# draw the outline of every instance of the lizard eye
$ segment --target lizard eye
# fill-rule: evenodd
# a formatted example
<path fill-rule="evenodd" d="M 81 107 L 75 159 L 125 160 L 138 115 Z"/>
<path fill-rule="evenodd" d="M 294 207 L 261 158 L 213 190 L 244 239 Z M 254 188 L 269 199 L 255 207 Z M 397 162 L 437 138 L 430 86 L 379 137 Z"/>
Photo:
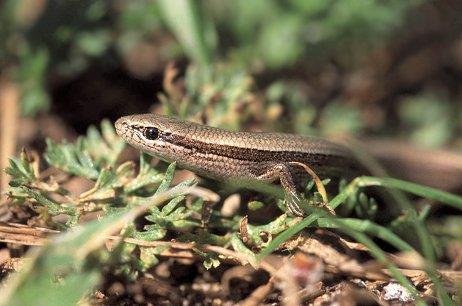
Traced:
<path fill-rule="evenodd" d="M 144 134 L 145 137 L 150 140 L 154 140 L 158 138 L 159 133 L 157 128 L 153 127 L 149 127 L 145 129 Z"/>

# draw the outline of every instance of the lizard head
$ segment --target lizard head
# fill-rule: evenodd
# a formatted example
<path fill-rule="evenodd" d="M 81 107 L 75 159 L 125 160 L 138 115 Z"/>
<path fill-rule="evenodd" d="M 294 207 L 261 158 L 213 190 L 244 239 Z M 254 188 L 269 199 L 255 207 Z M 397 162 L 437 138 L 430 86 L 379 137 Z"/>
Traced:
<path fill-rule="evenodd" d="M 182 140 L 191 128 L 195 126 L 194 123 L 182 121 L 172 118 L 164 116 L 152 114 L 129 115 L 121 118 L 116 121 L 115 126 L 117 134 L 123 138 L 128 143 L 136 148 L 169 162 L 176 160 L 183 154 L 187 154 L 188 149 L 182 144 Z"/>

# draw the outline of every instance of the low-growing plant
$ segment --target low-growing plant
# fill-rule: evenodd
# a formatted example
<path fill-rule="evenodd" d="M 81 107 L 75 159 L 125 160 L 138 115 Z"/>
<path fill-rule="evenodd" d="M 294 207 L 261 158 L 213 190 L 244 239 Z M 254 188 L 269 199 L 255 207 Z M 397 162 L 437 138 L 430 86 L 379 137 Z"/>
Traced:
<path fill-rule="evenodd" d="M 32 260 L 9 285 L 8 302 L 19 304 L 38 288 L 47 296 L 58 298 L 55 289 L 72 290 L 79 289 L 69 296 L 69 301 L 77 301 L 98 284 L 101 265 L 117 266 L 115 272 L 133 278 L 156 265 L 174 243 L 194 244 L 190 250 L 192 257 L 202 261 L 206 268 L 217 267 L 225 257 L 210 246 L 232 249 L 255 267 L 269 254 L 276 251 L 287 241 L 301 231 L 310 227 L 332 228 L 347 235 L 366 246 L 372 256 L 389 269 L 391 275 L 419 299 L 419 293 L 371 237 L 377 238 L 385 241 L 401 252 L 420 252 L 427 262 L 426 271 L 436 286 L 441 301 L 451 302 L 439 278 L 435 263 L 435 247 L 432 241 L 432 233 L 426 228 L 425 221 L 412 206 L 403 201 L 402 214 L 398 218 L 406 217 L 407 222 L 418 238 L 419 242 L 416 247 L 400 238 L 393 229 L 373 222 L 374 213 L 377 209 L 377 202 L 363 194 L 364 187 L 378 186 L 400 190 L 441 202 L 462 211 L 462 198 L 445 192 L 407 182 L 389 178 L 358 177 L 348 184 L 342 184 L 339 193 L 328 203 L 334 210 L 343 204 L 351 206 L 360 218 L 333 216 L 315 204 L 323 201 L 311 181 L 307 187 L 307 217 L 303 219 L 288 217 L 284 212 L 266 224 L 250 224 L 245 216 L 237 214 L 231 217 L 224 217 L 214 208 L 205 220 L 204 213 L 208 199 L 194 193 L 195 181 L 188 179 L 172 187 L 172 182 L 175 171 L 175 163 L 169 165 L 165 171 L 151 164 L 151 157 L 141 154 L 138 168 L 132 161 L 122 163 L 118 161 L 125 144 L 116 136 L 110 123 L 103 120 L 101 133 L 90 127 L 86 137 L 81 137 L 74 143 L 55 143 L 48 140 L 44 158 L 49 166 L 41 172 L 41 161 L 38 155 L 23 151 L 19 159 L 11 159 L 10 166 L 6 171 L 11 177 L 10 187 L 7 192 L 17 208 L 34 218 L 36 224 L 63 232 L 42 248 L 32 250 Z M 66 187 L 66 182 L 75 178 L 92 181 L 93 187 L 79 194 L 72 194 Z M 283 209 L 282 200 L 269 197 L 266 204 L 248 203 L 250 207 L 275 204 Z M 111 248 L 111 253 L 103 245 L 109 240 L 125 241 Z M 92 280 L 79 286 L 83 277 Z M 142 218 L 135 222 L 135 217 L 141 214 Z M 89 217 L 97 220 L 85 222 Z"/>

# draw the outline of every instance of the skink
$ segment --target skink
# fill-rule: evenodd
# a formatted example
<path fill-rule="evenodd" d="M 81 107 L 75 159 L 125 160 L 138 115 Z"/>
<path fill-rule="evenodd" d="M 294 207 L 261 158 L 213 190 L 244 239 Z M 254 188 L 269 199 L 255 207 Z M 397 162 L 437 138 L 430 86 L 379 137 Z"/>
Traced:
<path fill-rule="evenodd" d="M 305 137 L 292 134 L 257 132 L 235 132 L 153 114 L 142 114 L 123 117 L 117 120 L 115 124 L 117 133 L 128 143 L 141 150 L 168 162 L 176 161 L 179 166 L 192 171 L 201 176 L 223 181 L 244 179 L 270 182 L 279 180 L 286 194 L 286 204 L 290 213 L 299 216 L 305 215 L 300 205 L 300 198 L 297 190 L 300 180 L 304 173 L 296 163 L 301 163 L 310 167 L 321 177 L 337 178 L 348 175 L 355 168 L 347 148 L 320 138 Z"/>

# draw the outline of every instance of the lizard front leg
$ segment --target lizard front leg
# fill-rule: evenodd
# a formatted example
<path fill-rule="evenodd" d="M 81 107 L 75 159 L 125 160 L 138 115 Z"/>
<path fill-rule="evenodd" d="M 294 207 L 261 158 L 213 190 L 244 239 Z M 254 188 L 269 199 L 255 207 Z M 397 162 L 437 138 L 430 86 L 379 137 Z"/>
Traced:
<path fill-rule="evenodd" d="M 301 196 L 297 192 L 296 188 L 289 165 L 285 163 L 279 163 L 275 164 L 269 168 L 262 174 L 256 177 L 257 179 L 269 182 L 279 179 L 280 183 L 284 190 L 285 194 L 285 202 L 290 213 L 296 216 L 304 216 L 305 214 L 304 210 L 300 207 L 303 200 Z"/>

